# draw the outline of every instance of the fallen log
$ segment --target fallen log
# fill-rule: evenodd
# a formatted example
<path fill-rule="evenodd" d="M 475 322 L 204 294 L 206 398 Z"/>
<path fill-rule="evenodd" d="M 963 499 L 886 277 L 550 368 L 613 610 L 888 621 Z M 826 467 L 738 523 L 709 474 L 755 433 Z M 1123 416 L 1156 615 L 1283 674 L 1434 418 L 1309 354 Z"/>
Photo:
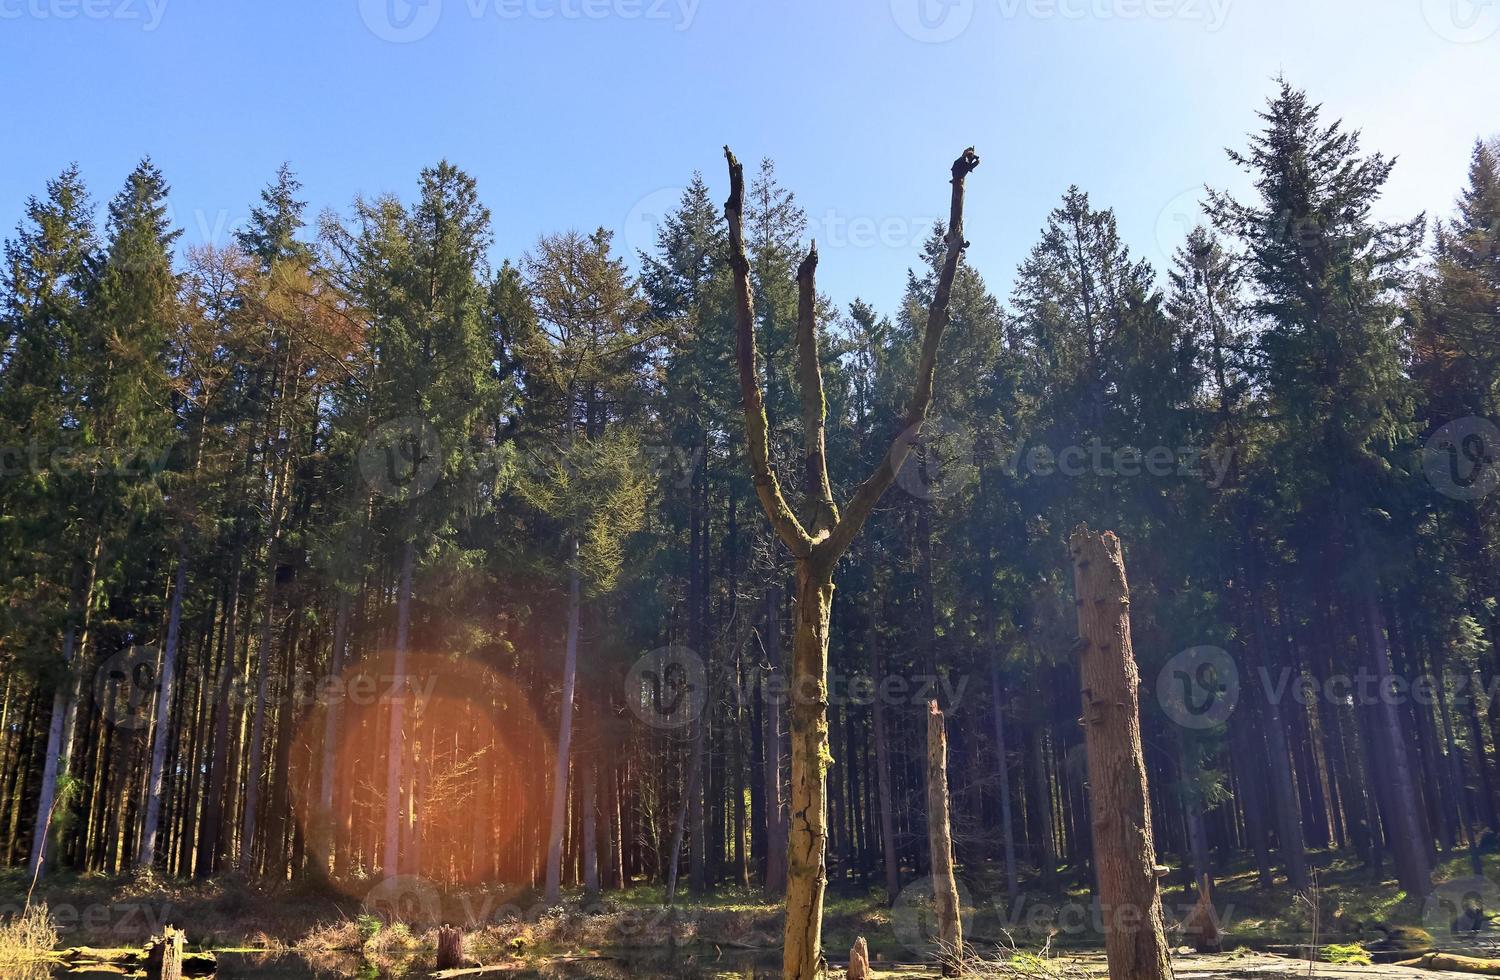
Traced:
<path fill-rule="evenodd" d="M 1500 959 L 1488 959 L 1437 952 L 1431 952 L 1413 959 L 1397 962 L 1397 966 L 1468 973 L 1490 976 L 1500 976 Z"/>
<path fill-rule="evenodd" d="M 104 948 L 84 946 L 68 947 L 51 955 L 47 958 L 70 968 L 95 968 L 118 967 L 135 971 L 145 968 L 148 956 L 147 950 L 128 948 Z M 217 958 L 212 952 L 191 952 L 183 951 L 181 959 L 181 975 L 190 977 L 213 976 L 217 969 Z"/>

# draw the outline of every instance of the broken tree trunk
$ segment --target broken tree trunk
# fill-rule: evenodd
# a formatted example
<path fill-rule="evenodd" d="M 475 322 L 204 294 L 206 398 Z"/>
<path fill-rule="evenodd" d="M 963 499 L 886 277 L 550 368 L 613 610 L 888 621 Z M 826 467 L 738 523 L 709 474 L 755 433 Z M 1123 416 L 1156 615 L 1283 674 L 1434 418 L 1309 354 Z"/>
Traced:
<path fill-rule="evenodd" d="M 846 973 L 846 980 L 871 980 L 872 976 L 869 958 L 867 940 L 863 937 L 858 937 L 851 950 L 848 967 Z"/>
<path fill-rule="evenodd" d="M 464 935 L 463 930 L 457 927 L 444 925 L 439 930 L 437 940 L 437 951 L 436 970 L 458 969 L 464 966 L 463 943 Z"/>
<path fill-rule="evenodd" d="M 931 870 L 940 949 L 945 976 L 956 975 L 963 951 L 959 901 L 954 873 L 946 772 L 947 750 L 944 716 L 935 700 L 929 702 L 927 733 L 927 808 Z"/>
<path fill-rule="evenodd" d="M 184 933 L 170 925 L 166 925 L 161 936 L 152 940 L 145 950 L 145 973 L 148 980 L 181 980 L 183 973 L 183 957 Z"/>
<path fill-rule="evenodd" d="M 1212 901 L 1208 875 L 1204 874 L 1199 879 L 1198 887 L 1199 891 L 1197 902 L 1185 920 L 1183 927 L 1184 938 L 1193 949 L 1200 953 L 1216 953 L 1222 951 L 1223 937 Z"/>
<path fill-rule="evenodd" d="M 1142 748 L 1138 697 L 1139 677 L 1131 643 L 1128 588 L 1120 543 L 1112 532 L 1096 533 L 1081 524 L 1070 538 L 1078 614 L 1082 718 L 1086 739 L 1087 763 L 1098 896 L 1111 980 L 1164 980 L 1171 977 L 1148 803 L 1147 782 Z"/>

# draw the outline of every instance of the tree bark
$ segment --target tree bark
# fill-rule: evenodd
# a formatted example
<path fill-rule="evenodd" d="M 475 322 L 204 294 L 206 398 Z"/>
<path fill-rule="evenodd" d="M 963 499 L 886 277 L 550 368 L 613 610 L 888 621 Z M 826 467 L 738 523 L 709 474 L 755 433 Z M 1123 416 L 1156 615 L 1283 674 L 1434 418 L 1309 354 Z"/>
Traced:
<path fill-rule="evenodd" d="M 872 606 L 869 623 L 868 640 L 872 679 L 878 688 L 872 706 L 872 725 L 874 730 L 876 777 L 885 884 L 888 904 L 894 904 L 900 892 L 900 872 L 896 838 L 889 738 L 885 706 L 878 692 L 880 681 L 884 675 L 880 652 L 876 610 Z"/>
<path fill-rule="evenodd" d="M 381 864 L 382 877 L 389 878 L 400 874 L 402 800 L 404 781 L 405 736 L 405 702 L 407 694 L 406 664 L 410 632 L 410 612 L 415 544 L 408 539 L 402 546 L 397 603 L 397 620 L 393 659 L 391 686 L 390 723 L 388 731 L 383 852 Z"/>
<path fill-rule="evenodd" d="M 185 536 L 180 547 L 173 588 L 166 639 L 160 670 L 153 743 L 140 842 L 136 860 L 138 867 L 149 868 L 154 864 L 167 744 L 170 732 L 169 715 L 175 678 L 182 612 L 187 577 L 188 545 Z"/>
<path fill-rule="evenodd" d="M 963 942 L 958 893 L 954 870 L 947 778 L 947 741 L 943 714 L 936 701 L 930 701 L 927 716 L 927 809 L 931 875 L 944 976 L 953 976 L 958 974 L 963 955 Z"/>
<path fill-rule="evenodd" d="M 1099 535 L 1080 525 L 1070 537 L 1078 612 L 1082 717 L 1086 740 L 1096 875 L 1111 980 L 1164 980 L 1171 977 L 1148 802 L 1149 798 L 1141 738 L 1138 695 L 1139 677 L 1131 643 L 1128 588 L 1119 540 L 1110 531 Z"/>
<path fill-rule="evenodd" d="M 581 610 L 581 575 L 577 566 L 579 552 L 578 543 L 575 537 L 570 543 L 571 565 L 566 647 L 563 669 L 558 741 L 556 751 L 545 877 L 544 899 L 550 906 L 560 900 L 563 843 L 567 819 L 568 789 L 572 732 L 573 704 L 575 694 Z"/>
<path fill-rule="evenodd" d="M 1008 899 L 1014 902 L 1019 896 L 1013 825 L 1012 800 L 1010 787 L 1008 754 L 1004 728 L 1003 690 L 998 661 L 991 664 L 991 680 L 999 787 L 1007 894 Z"/>

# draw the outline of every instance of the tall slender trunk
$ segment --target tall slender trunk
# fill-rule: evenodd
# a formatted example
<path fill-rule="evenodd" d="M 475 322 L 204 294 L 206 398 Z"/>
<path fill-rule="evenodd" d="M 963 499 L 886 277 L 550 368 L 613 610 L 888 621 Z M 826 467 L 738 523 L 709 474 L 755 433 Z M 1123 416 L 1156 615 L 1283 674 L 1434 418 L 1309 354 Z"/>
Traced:
<path fill-rule="evenodd" d="M 782 781 L 783 761 L 783 705 L 781 693 L 772 690 L 785 675 L 783 669 L 781 635 L 781 610 L 782 588 L 780 575 L 773 573 L 765 598 L 767 669 L 762 677 L 761 692 L 763 697 L 764 805 L 766 820 L 766 865 L 764 879 L 765 890 L 774 894 L 782 891 L 786 885 L 787 833 Z"/>
<path fill-rule="evenodd" d="M 583 771 L 582 800 L 582 843 L 583 879 L 586 895 L 595 896 L 600 892 L 600 878 L 597 843 L 598 839 L 597 812 L 597 770 L 596 761 L 592 756 L 585 761 Z"/>
<path fill-rule="evenodd" d="M 1275 808 L 1277 838 L 1289 887 L 1295 890 L 1305 889 L 1309 884 L 1302 824 L 1302 810 L 1291 767 L 1291 756 L 1279 699 L 1269 687 L 1263 687 L 1264 730 Z M 1251 568 L 1246 599 L 1251 625 L 1251 655 L 1255 666 L 1271 671 L 1272 651 L 1260 595 L 1262 584 L 1259 572 L 1259 556 L 1252 551 L 1249 560 Z"/>
<path fill-rule="evenodd" d="M 867 643 L 872 680 L 876 686 L 877 694 L 872 700 L 872 723 L 875 746 L 876 780 L 886 896 L 887 904 L 893 904 L 898 897 L 901 885 L 895 826 L 889 738 L 885 704 L 878 692 L 884 671 L 879 641 L 877 610 L 872 596 L 868 622 Z"/>
<path fill-rule="evenodd" d="M 150 867 L 154 864 L 167 747 L 170 733 L 169 716 L 175 679 L 183 603 L 187 579 L 188 543 L 185 535 L 180 546 L 173 588 L 166 639 L 160 671 L 152 752 L 148 777 L 141 837 L 136 862 L 139 867 Z"/>
<path fill-rule="evenodd" d="M 390 719 L 388 735 L 382 874 L 387 878 L 400 874 L 402 810 L 405 750 L 405 703 L 407 695 L 406 663 L 408 654 L 415 542 L 408 539 L 402 546 L 399 588 L 397 599 L 397 620 L 392 669 Z"/>
<path fill-rule="evenodd" d="M 338 697 L 330 697 L 325 708 L 319 770 L 319 791 L 315 827 L 313 833 L 313 847 L 321 874 L 335 873 L 334 860 L 335 853 L 333 807 L 336 774 L 335 770 L 339 736 L 340 706 Z M 341 590 L 338 597 L 329 668 L 330 681 L 340 684 L 344 666 L 352 606 L 352 595 Z"/>
<path fill-rule="evenodd" d="M 930 701 L 927 717 L 927 803 L 930 864 L 941 957 L 945 976 L 957 975 L 963 956 L 963 942 L 958 893 L 954 870 L 947 776 L 947 742 L 944 718 L 937 701 Z"/>
<path fill-rule="evenodd" d="M 705 734 L 705 729 L 701 717 L 694 722 L 694 730 L 688 770 L 688 777 L 675 819 L 666 867 L 666 902 L 671 905 L 675 900 L 679 882 L 681 855 L 692 811 L 692 801 L 700 796 L 703 771 L 701 756 Z"/>
<path fill-rule="evenodd" d="M 1430 869 L 1414 783 L 1397 704 L 1393 698 L 1379 697 L 1375 711 L 1386 776 L 1389 830 L 1398 880 L 1409 895 L 1422 898 L 1431 891 Z M 1377 599 L 1373 579 L 1367 572 L 1362 591 L 1366 653 L 1370 669 L 1384 684 L 1393 674 L 1384 618 Z"/>
<path fill-rule="evenodd" d="M 74 662 L 78 655 L 87 645 L 92 606 L 91 598 L 102 548 L 102 532 L 96 531 L 92 547 L 85 566 L 81 571 L 78 591 L 74 595 L 63 642 L 62 658 L 65 672 L 55 689 L 34 828 L 32 847 L 28 862 L 27 875 L 33 880 L 42 877 L 46 867 L 46 845 L 57 800 L 57 784 L 69 776 L 78 697 L 81 687 L 81 675 Z"/>
<path fill-rule="evenodd" d="M 1009 762 L 1004 727 L 1003 689 L 998 661 L 991 663 L 991 684 L 994 709 L 994 721 L 1001 814 L 1001 829 L 1003 841 L 1007 892 L 1008 899 L 1014 902 L 1019 896 L 1013 825 L 1012 801 L 1009 776 Z"/>
<path fill-rule="evenodd" d="M 1129 593 L 1120 543 L 1112 533 L 1097 534 L 1080 525 L 1070 537 L 1078 612 L 1082 717 L 1086 741 L 1096 876 L 1111 980 L 1167 980 L 1171 977 L 1149 807 L 1149 795 L 1141 738 L 1138 695 L 1139 675 L 1133 652 L 1129 616 Z"/>
<path fill-rule="evenodd" d="M 821 925 L 827 873 L 825 864 L 827 807 L 825 769 L 832 762 L 828 738 L 827 705 L 827 654 L 833 590 L 832 571 L 807 558 L 797 560 L 797 601 L 791 684 L 791 788 L 789 814 L 785 944 L 783 962 L 783 980 L 813 980 L 821 950 Z"/>
<path fill-rule="evenodd" d="M 560 900 L 563 844 L 567 820 L 569 774 L 581 609 L 581 579 L 578 567 L 579 545 L 574 537 L 568 544 L 571 562 L 566 646 L 562 677 L 562 695 L 552 791 L 552 801 L 545 872 L 544 900 L 551 905 Z"/>

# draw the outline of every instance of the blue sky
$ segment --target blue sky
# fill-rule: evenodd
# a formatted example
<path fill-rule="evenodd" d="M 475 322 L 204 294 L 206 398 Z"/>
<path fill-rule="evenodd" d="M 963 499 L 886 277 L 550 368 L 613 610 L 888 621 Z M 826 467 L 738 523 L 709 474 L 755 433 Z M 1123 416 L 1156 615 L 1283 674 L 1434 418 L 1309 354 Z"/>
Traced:
<path fill-rule="evenodd" d="M 1449 211 L 1474 137 L 1500 133 L 1500 0 L 680 0 L 131 0 L 0 0 L 0 56 L 12 140 L 0 169 L 0 226 L 8 237 L 27 198 L 70 161 L 78 161 L 101 204 L 142 154 L 151 153 L 172 183 L 174 212 L 188 242 L 225 241 L 281 160 L 297 168 L 314 209 L 344 208 L 357 192 L 410 194 L 419 168 L 446 156 L 475 175 L 495 219 L 495 259 L 521 254 L 540 232 L 609 226 L 633 249 L 694 169 L 703 170 L 719 200 L 726 190 L 720 146 L 727 142 L 748 162 L 769 154 L 811 218 L 823 253 L 819 284 L 841 304 L 859 295 L 891 310 L 931 218 L 946 207 L 946 165 L 969 143 L 984 159 L 970 183 L 971 259 L 1002 295 L 1050 209 L 1070 182 L 1117 211 L 1126 241 L 1158 265 L 1185 227 L 1200 185 L 1240 186 L 1222 148 L 1241 145 L 1279 71 L 1365 134 L 1366 147 L 1400 155 L 1385 206 L 1390 217 Z"/>

